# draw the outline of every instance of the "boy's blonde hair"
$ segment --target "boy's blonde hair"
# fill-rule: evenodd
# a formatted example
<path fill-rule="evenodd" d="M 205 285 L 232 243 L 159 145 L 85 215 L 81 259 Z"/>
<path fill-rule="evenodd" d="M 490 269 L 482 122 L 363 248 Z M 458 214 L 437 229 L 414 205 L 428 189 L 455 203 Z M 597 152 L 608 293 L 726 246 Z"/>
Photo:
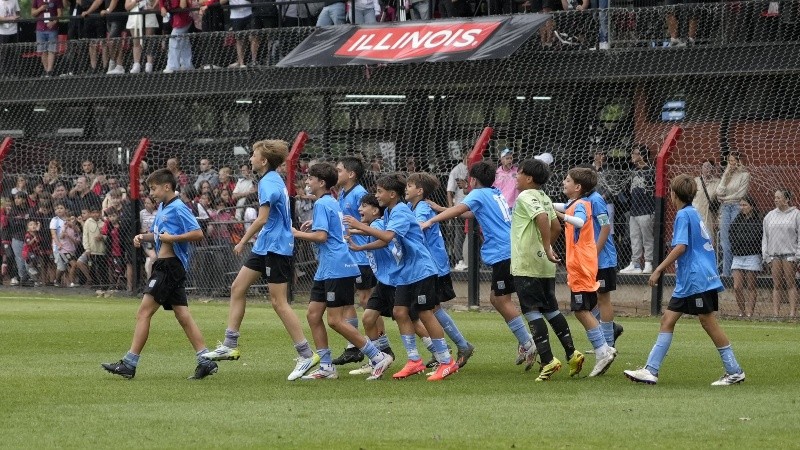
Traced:
<path fill-rule="evenodd" d="M 692 176 L 685 174 L 680 174 L 673 178 L 670 183 L 670 189 L 683 203 L 688 204 L 692 203 L 697 191 L 697 185 Z"/>
<path fill-rule="evenodd" d="M 288 155 L 288 142 L 281 140 L 262 140 L 254 143 L 253 146 L 253 150 L 259 154 L 262 158 L 266 159 L 269 165 L 269 170 L 276 170 L 286 159 Z"/>

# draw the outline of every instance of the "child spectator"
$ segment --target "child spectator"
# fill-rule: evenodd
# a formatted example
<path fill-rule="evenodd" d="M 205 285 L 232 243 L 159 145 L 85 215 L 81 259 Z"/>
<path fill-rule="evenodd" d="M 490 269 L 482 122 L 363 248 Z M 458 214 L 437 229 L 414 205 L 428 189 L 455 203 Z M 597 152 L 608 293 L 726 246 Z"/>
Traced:
<path fill-rule="evenodd" d="M 621 274 L 647 274 L 652 272 L 652 264 L 654 247 L 653 222 L 655 208 L 654 195 L 655 169 L 648 164 L 648 151 L 646 147 L 632 149 L 630 157 L 633 167 L 631 171 L 630 192 L 630 216 L 629 221 L 630 229 L 631 260 L 629 265 L 620 271 Z"/>
<path fill-rule="evenodd" d="M 189 12 L 184 11 L 180 12 L 171 12 L 177 9 L 186 9 L 188 6 L 188 0 L 159 0 L 159 5 L 164 22 L 172 27 L 172 29 L 169 40 L 169 45 L 167 65 L 163 72 L 170 73 L 181 70 L 193 70 L 191 42 L 186 35 L 192 23 Z M 182 186 L 186 184 L 183 179 L 178 178 L 178 185 Z M 170 169 L 174 174 L 174 170 Z"/>
<path fill-rule="evenodd" d="M 125 251 L 122 240 L 124 235 L 122 231 L 118 212 L 112 209 L 106 213 L 107 218 L 102 227 L 101 232 L 106 239 L 107 247 L 107 265 L 109 285 L 109 290 L 116 290 L 120 289 L 119 280 L 125 276 L 126 269 L 125 256 Z"/>
<path fill-rule="evenodd" d="M 89 205 L 89 216 L 84 223 L 82 241 L 87 258 L 93 284 L 98 287 L 104 287 L 107 283 L 107 263 L 105 238 L 102 233 L 102 223 L 100 217 L 100 210 L 99 205 Z"/>
<path fill-rule="evenodd" d="M 9 76 L 15 76 L 16 62 L 17 55 L 14 54 L 14 46 L 9 44 L 15 44 L 18 40 L 18 26 L 16 22 L 12 22 L 20 17 L 20 8 L 17 0 L 0 0 L 0 77 Z"/>
<path fill-rule="evenodd" d="M 27 224 L 27 230 L 24 237 L 24 243 L 22 251 L 22 256 L 25 261 L 28 274 L 31 278 L 35 277 L 41 273 L 44 274 L 44 259 L 47 254 L 40 235 L 41 225 L 37 220 L 29 220 Z M 43 284 L 38 280 L 34 282 L 34 286 L 40 286 Z"/>
<path fill-rule="evenodd" d="M 151 38 L 159 27 L 158 17 L 154 14 L 140 14 L 142 11 L 155 9 L 155 3 L 151 0 L 125 0 L 125 8 L 132 13 L 128 17 L 126 26 L 133 40 L 133 63 L 130 73 L 135 74 L 141 72 L 141 68 L 142 52 L 146 55 L 145 73 L 151 73 L 153 70 L 154 50 L 155 41 Z"/>
<path fill-rule="evenodd" d="M 645 367 L 635 370 L 625 370 L 624 375 L 633 381 L 648 384 L 656 384 L 658 380 L 659 370 L 672 342 L 675 325 L 683 314 L 697 315 L 700 323 L 717 348 L 725 369 L 725 374 L 717 381 L 713 382 L 711 386 L 725 386 L 739 383 L 745 380 L 745 374 L 736 359 L 729 340 L 717 321 L 715 313 L 718 309 L 718 293 L 724 289 L 718 273 L 715 253 L 707 232 L 697 211 L 691 206 L 693 199 L 697 192 L 697 187 L 691 176 L 683 174 L 674 178 L 670 184 L 670 200 L 677 211 L 673 227 L 672 251 L 655 269 L 649 279 L 650 286 L 656 286 L 664 270 L 676 262 L 675 289 L 667 309 L 662 316 L 659 335 L 650 353 Z"/>
<path fill-rule="evenodd" d="M 244 45 L 246 34 L 249 41 L 251 61 L 250 65 L 257 65 L 258 47 L 258 39 L 256 34 L 247 31 L 253 29 L 253 20 L 251 2 L 247 0 L 220 0 L 220 4 L 225 4 L 230 3 L 229 13 L 231 30 L 235 33 L 237 60 L 228 66 L 230 68 L 246 68 L 245 59 L 245 50 Z"/>
<path fill-rule="evenodd" d="M 61 0 L 33 0 L 32 5 L 31 15 L 38 19 L 36 23 L 36 33 L 37 53 L 40 53 L 45 77 L 52 77 L 55 60 L 55 54 L 57 50 L 57 39 L 58 35 L 57 20 L 61 15 L 62 11 L 62 4 Z"/>
<path fill-rule="evenodd" d="M 14 195 L 14 204 L 8 209 L 8 225 L 12 249 L 17 269 L 17 276 L 13 276 L 9 283 L 13 286 L 23 284 L 27 281 L 29 277 L 23 253 L 24 240 L 28 222 L 33 212 L 28 204 L 28 195 L 24 192 L 19 192 Z"/>
<path fill-rule="evenodd" d="M 739 317 L 752 317 L 757 297 L 756 275 L 762 271 L 761 245 L 763 230 L 763 224 L 752 198 L 746 196 L 740 202 L 741 210 L 731 225 L 731 248 L 733 256 L 732 265 L 732 271 L 734 283 L 734 291 L 738 307 L 740 312 Z"/>
<path fill-rule="evenodd" d="M 229 245 L 232 243 L 230 226 L 233 218 L 231 211 L 222 199 L 218 199 L 214 207 L 209 211 L 210 223 L 208 229 L 208 235 L 209 239 L 213 245 Z"/>
<path fill-rule="evenodd" d="M 143 199 L 144 208 L 140 212 L 140 223 L 141 227 L 140 232 L 145 233 L 151 229 L 156 213 L 155 208 L 155 204 L 151 197 L 147 196 Z M 156 259 L 156 255 L 152 243 L 147 242 L 143 242 L 141 246 L 145 255 L 145 272 L 148 278 L 150 277 L 153 263 Z"/>
<path fill-rule="evenodd" d="M 57 269 L 56 280 L 56 285 L 67 287 L 73 282 L 74 276 L 76 253 L 76 244 L 79 242 L 80 230 L 76 223 L 74 216 L 68 217 L 66 207 L 62 204 L 57 204 L 55 210 L 56 216 L 51 220 L 50 229 L 53 245 L 53 254 Z"/>

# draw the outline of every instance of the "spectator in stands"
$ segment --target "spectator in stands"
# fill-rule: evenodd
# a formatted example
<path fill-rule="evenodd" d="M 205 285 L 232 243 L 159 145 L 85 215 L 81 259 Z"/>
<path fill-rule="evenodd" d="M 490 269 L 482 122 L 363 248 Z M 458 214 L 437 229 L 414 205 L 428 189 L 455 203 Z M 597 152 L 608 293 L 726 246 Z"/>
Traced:
<path fill-rule="evenodd" d="M 513 208 L 519 192 L 516 186 L 516 180 L 518 167 L 514 163 L 514 152 L 511 148 L 506 148 L 501 151 L 499 164 L 496 170 L 495 182 L 493 186 L 500 190 L 508 203 L 509 207 Z"/>
<path fill-rule="evenodd" d="M 45 77 L 52 77 L 58 43 L 58 36 L 57 19 L 61 16 L 62 10 L 62 4 L 61 0 L 33 0 L 31 13 L 32 17 L 38 19 L 36 25 L 36 33 L 37 53 L 41 53 L 41 59 Z"/>
<path fill-rule="evenodd" d="M 56 159 L 52 159 L 48 162 L 47 171 L 42 176 L 41 180 L 48 192 L 53 192 L 57 184 L 62 183 L 66 183 L 66 178 L 63 173 L 60 161 Z"/>
<path fill-rule="evenodd" d="M 215 197 L 215 199 L 223 202 L 227 207 L 232 207 L 236 205 L 233 201 L 230 190 L 224 189 L 223 189 L 219 191 L 219 195 Z"/>
<path fill-rule="evenodd" d="M 96 0 L 104 3 L 104 7 L 99 13 L 106 18 L 107 40 L 109 59 L 107 74 L 124 74 L 125 72 L 122 60 L 122 49 L 121 42 L 122 32 L 126 29 L 127 18 L 124 14 L 126 11 L 125 4 L 125 0 Z"/>
<path fill-rule="evenodd" d="M 464 232 L 465 220 L 461 218 L 454 218 L 451 223 L 444 227 L 450 236 L 448 236 L 451 244 L 449 247 L 451 261 L 458 261 L 453 268 L 457 271 L 462 271 L 468 269 L 468 260 L 467 243 Z M 447 204 L 448 208 L 461 203 L 466 195 L 468 188 L 468 170 L 467 166 L 469 153 L 463 152 L 462 161 L 457 164 L 450 172 L 446 186 L 447 196 Z"/>
<path fill-rule="evenodd" d="M 199 170 L 200 172 L 194 184 L 196 190 L 200 191 L 202 183 L 206 181 L 210 184 L 210 188 L 214 188 L 218 185 L 219 181 L 219 176 L 217 172 L 213 167 L 212 162 L 208 159 L 201 159 L 199 163 Z"/>
<path fill-rule="evenodd" d="M 140 233 L 145 234 L 150 233 L 156 214 L 156 206 L 154 201 L 149 196 L 145 196 L 143 202 L 144 207 L 140 212 L 139 220 L 140 222 Z M 145 257 L 145 272 L 149 280 L 152 270 L 152 266 L 156 259 L 156 255 L 153 243 L 149 242 L 142 242 L 142 247 Z"/>
<path fill-rule="evenodd" d="M 226 14 L 222 7 L 219 0 L 189 0 L 189 7 L 199 9 L 190 13 L 193 26 L 190 30 L 193 33 L 212 33 L 225 31 L 225 19 Z M 204 69 L 214 69 L 224 67 L 224 61 L 221 52 L 217 51 L 223 44 L 223 38 L 221 34 L 205 35 L 203 44 L 197 47 L 193 57 L 198 64 Z"/>
<path fill-rule="evenodd" d="M 120 290 L 124 285 L 120 283 L 124 277 L 127 281 L 127 266 L 126 245 L 124 245 L 124 241 L 126 234 L 122 228 L 119 214 L 117 210 L 113 208 L 106 212 L 106 219 L 102 226 L 101 233 L 105 237 L 107 245 L 107 265 L 109 285 L 109 290 Z"/>
<path fill-rule="evenodd" d="M 763 221 L 762 256 L 765 262 L 770 264 L 773 281 L 773 290 L 772 295 L 774 316 L 778 317 L 780 313 L 780 307 L 784 297 L 788 297 L 790 310 L 789 317 L 796 318 L 797 292 L 795 276 L 800 255 L 800 212 L 796 207 L 791 206 L 792 194 L 788 189 L 778 189 L 774 195 L 774 202 L 776 207 L 765 216 Z"/>
<path fill-rule="evenodd" d="M 146 10 L 153 10 L 155 5 L 153 0 L 124 0 L 126 10 L 133 14 L 128 16 L 126 26 L 129 31 L 130 36 L 133 37 L 133 64 L 130 71 L 133 74 L 140 73 L 142 69 L 141 66 L 142 54 L 146 54 L 145 73 L 149 73 L 153 72 L 154 50 L 155 42 L 151 39 L 141 39 L 144 37 L 149 38 L 155 35 L 155 31 L 159 28 L 159 22 L 156 14 L 138 14 Z"/>
<path fill-rule="evenodd" d="M 67 287 L 74 282 L 74 273 L 76 269 L 77 245 L 81 238 L 81 233 L 80 228 L 76 221 L 75 216 L 68 216 L 68 212 L 66 206 L 62 203 L 58 203 L 55 208 L 55 215 L 50 224 L 50 229 L 53 246 L 54 257 L 56 264 L 57 272 L 55 281 L 57 286 Z"/>
<path fill-rule="evenodd" d="M 232 193 L 232 197 L 238 207 L 235 214 L 236 220 L 242 220 L 245 212 L 243 207 L 247 202 L 247 197 L 256 193 L 256 186 L 255 181 L 252 176 L 251 168 L 247 163 L 240 166 L 240 177 Z"/>
<path fill-rule="evenodd" d="M 373 24 L 377 22 L 376 17 L 381 15 L 381 6 L 379 0 L 356 0 L 355 5 L 355 24 L 359 25 L 362 24 Z"/>
<path fill-rule="evenodd" d="M 52 191 L 51 196 L 54 202 L 59 202 L 66 203 L 67 201 L 68 190 L 64 183 L 59 182 L 55 186 Z"/>
<path fill-rule="evenodd" d="M 346 11 L 345 2 L 342 0 L 325 0 L 323 9 L 321 11 L 317 19 L 316 26 L 319 27 L 344 24 L 346 20 L 346 16 L 345 11 Z"/>
<path fill-rule="evenodd" d="M 83 225 L 83 230 L 82 241 L 90 272 L 93 285 L 101 289 L 107 285 L 107 272 L 106 249 L 105 238 L 102 233 L 102 226 L 101 213 L 99 203 L 88 206 L 89 216 L 85 221 Z"/>
<path fill-rule="evenodd" d="M 89 56 L 91 72 L 94 73 L 104 72 L 109 63 L 109 55 L 107 51 L 107 46 L 103 44 L 107 34 L 106 19 L 96 12 L 103 6 L 103 1 L 80 0 L 85 9 L 81 14 L 84 19 L 84 38 L 89 39 Z M 98 68 L 97 53 L 98 46 L 101 50 L 102 64 Z"/>
<path fill-rule="evenodd" d="M 697 16 L 698 10 L 694 5 L 684 10 L 689 17 L 687 36 L 687 40 L 682 40 L 679 35 L 679 25 L 675 8 L 669 8 L 670 6 L 679 5 L 688 5 L 696 2 L 688 0 L 665 0 L 668 7 L 666 18 L 667 27 L 670 38 L 670 47 L 681 47 L 694 44 L 697 31 L 698 23 Z"/>
<path fill-rule="evenodd" d="M 252 9 L 253 13 L 252 18 L 251 29 L 255 30 L 277 28 L 279 24 L 278 7 L 272 2 L 266 2 L 258 0 L 254 0 Z M 267 33 L 261 33 L 258 34 L 254 33 L 254 37 L 258 45 L 268 50 L 269 52 L 264 63 L 269 66 L 271 58 L 276 63 L 279 51 L 278 45 L 271 46 L 267 39 Z M 259 41 L 263 38 L 264 42 Z"/>
<path fill-rule="evenodd" d="M 11 244 L 17 269 L 17 276 L 11 278 L 11 285 L 14 286 L 25 283 L 29 278 L 26 264 L 22 253 L 24 244 L 24 240 L 28 222 L 33 212 L 28 204 L 28 195 L 24 192 L 19 192 L 13 195 L 14 203 L 8 212 L 8 227 L 10 231 Z"/>
<path fill-rule="evenodd" d="M 90 187 L 94 188 L 95 177 L 96 179 L 95 167 L 94 163 L 90 159 L 86 159 L 82 161 L 81 166 L 82 175 L 86 177 L 88 182 L 90 183 Z"/>
<path fill-rule="evenodd" d="M 27 185 L 27 178 L 21 175 L 17 175 L 16 180 L 15 187 L 11 191 L 11 195 L 13 196 L 20 192 L 28 193 L 29 189 Z"/>
<path fill-rule="evenodd" d="M 2 243 L 2 264 L 0 284 L 4 284 L 8 277 L 16 273 L 16 269 L 14 253 L 11 244 L 11 232 L 9 222 L 9 217 L 13 203 L 11 199 L 3 196 L 0 200 L 0 243 Z"/>
<path fill-rule="evenodd" d="M 763 228 L 762 220 L 758 213 L 756 206 L 752 198 L 746 196 L 740 202 L 741 213 L 733 220 L 730 228 L 731 248 L 733 256 L 732 265 L 732 271 L 734 283 L 734 291 L 739 311 L 739 317 L 752 317 L 757 297 L 757 291 L 756 276 L 762 269 L 761 251 Z"/>
<path fill-rule="evenodd" d="M 176 178 L 178 184 L 177 189 L 180 189 L 189 184 L 189 179 L 188 175 L 183 172 L 180 168 L 180 163 L 178 158 L 174 157 L 168 159 L 166 164 L 166 168 L 171 171 Z"/>
<path fill-rule="evenodd" d="M 232 243 L 231 236 L 231 226 L 234 219 L 228 206 L 219 198 L 209 210 L 210 220 L 208 228 L 208 236 L 209 242 L 213 245 L 229 245 Z"/>
<path fill-rule="evenodd" d="M 188 0 L 159 0 L 159 6 L 161 10 L 161 15 L 172 28 L 169 41 L 169 45 L 167 65 L 163 72 L 166 73 L 172 73 L 176 71 L 193 69 L 191 43 L 186 35 L 189 31 L 192 21 L 189 12 L 184 11 L 178 12 L 177 9 L 186 9 L 189 5 Z"/>
<path fill-rule="evenodd" d="M 15 47 L 7 44 L 15 44 L 18 40 L 18 26 L 16 22 L 11 22 L 20 18 L 20 8 L 17 0 L 0 0 L 0 78 L 7 77 L 12 77 L 16 75 L 16 60 L 17 56 L 14 51 Z"/>
<path fill-rule="evenodd" d="M 230 167 L 225 166 L 220 168 L 218 176 L 219 176 L 219 182 L 217 186 L 220 188 L 220 192 L 224 190 L 231 192 L 235 189 L 236 185 L 236 181 L 232 176 L 232 171 Z"/>
<path fill-rule="evenodd" d="M 631 151 L 631 160 L 632 164 L 630 184 L 630 216 L 629 221 L 630 227 L 631 261 L 629 265 L 620 271 L 621 274 L 651 274 L 653 269 L 652 263 L 654 246 L 653 221 L 655 209 L 654 196 L 655 169 L 649 164 L 649 152 L 646 147 L 641 146 Z"/>
<path fill-rule="evenodd" d="M 78 0 L 64 0 L 64 4 L 68 7 L 68 12 L 69 20 L 67 30 L 67 46 L 63 61 L 64 67 L 64 72 L 61 76 L 71 76 L 80 73 L 80 68 L 83 61 L 82 55 L 84 51 L 85 46 L 81 40 L 84 39 L 84 21 L 82 14 L 85 9 L 82 2 Z"/>
<path fill-rule="evenodd" d="M 44 263 L 47 256 L 44 245 L 40 236 L 41 229 L 39 221 L 34 220 L 28 220 L 22 250 L 22 254 L 30 279 L 34 279 L 34 286 L 42 286 L 41 280 L 45 277 Z"/>
<path fill-rule="evenodd" d="M 410 0 L 410 20 L 431 20 L 430 8 L 430 4 L 429 0 Z"/>
<path fill-rule="evenodd" d="M 696 185 L 698 186 L 698 192 L 694 199 L 693 205 L 700 215 L 708 231 L 712 243 L 716 246 L 718 242 L 716 233 L 717 221 L 717 216 L 719 212 L 719 205 L 716 190 L 720 180 L 717 174 L 717 169 L 713 160 L 708 160 L 702 163 L 701 171 L 701 175 L 695 178 Z"/>
<path fill-rule="evenodd" d="M 415 157 L 413 156 L 409 156 L 406 158 L 405 169 L 405 170 L 407 174 L 411 174 L 415 173 L 419 170 L 418 169 Z"/>
<path fill-rule="evenodd" d="M 301 27 L 310 26 L 316 23 L 316 21 L 312 19 L 317 15 L 319 5 L 311 3 L 313 4 L 292 4 L 279 6 L 280 11 L 279 15 L 283 18 L 281 26 L 286 27 Z M 288 0 L 277 0 L 279 3 Z"/>
<path fill-rule="evenodd" d="M 730 225 L 739 212 L 739 201 L 748 194 L 750 181 L 750 173 L 742 163 L 739 152 L 731 151 L 727 159 L 728 164 L 716 189 L 717 199 L 721 202 L 719 224 L 723 266 L 722 276 L 731 276 L 732 255 L 730 245 L 729 231 Z"/>
<path fill-rule="evenodd" d="M 317 198 L 312 192 L 311 188 L 305 184 L 305 176 L 300 176 L 295 182 L 296 195 L 295 198 L 295 214 L 299 223 L 301 224 L 313 219 L 313 205 Z M 302 240 L 296 243 L 301 244 Z"/>
<path fill-rule="evenodd" d="M 85 207 L 97 207 L 98 211 L 101 209 L 101 201 L 99 196 L 97 196 L 90 188 L 86 176 L 79 176 L 76 180 L 74 188 L 70 191 L 69 195 L 68 204 L 70 211 L 76 214 L 80 212 Z"/>
<path fill-rule="evenodd" d="M 213 194 L 211 186 L 209 182 L 207 181 L 203 181 L 200 185 L 199 190 L 196 191 L 196 198 L 193 200 L 198 201 L 202 195 L 208 195 L 213 198 Z"/>

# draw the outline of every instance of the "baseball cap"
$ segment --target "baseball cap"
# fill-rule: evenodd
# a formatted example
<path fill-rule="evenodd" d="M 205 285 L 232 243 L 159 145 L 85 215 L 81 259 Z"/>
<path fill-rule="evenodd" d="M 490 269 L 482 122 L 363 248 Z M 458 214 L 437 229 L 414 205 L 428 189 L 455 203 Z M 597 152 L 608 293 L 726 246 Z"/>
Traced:
<path fill-rule="evenodd" d="M 513 150 L 509 149 L 510 148 L 506 148 L 501 151 L 500 156 L 501 158 L 506 156 L 510 154 L 513 154 Z"/>
<path fill-rule="evenodd" d="M 535 156 L 534 158 L 547 164 L 550 165 L 553 163 L 554 159 L 553 155 L 550 153 L 546 152 Z"/>

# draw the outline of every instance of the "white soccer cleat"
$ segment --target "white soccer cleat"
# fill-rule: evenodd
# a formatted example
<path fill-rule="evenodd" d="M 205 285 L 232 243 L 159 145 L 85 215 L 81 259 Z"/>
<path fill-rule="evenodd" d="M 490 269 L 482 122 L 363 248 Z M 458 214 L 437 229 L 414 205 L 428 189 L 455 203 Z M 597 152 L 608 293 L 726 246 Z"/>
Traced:
<path fill-rule="evenodd" d="M 382 353 L 383 358 L 374 365 L 371 374 L 371 376 L 366 379 L 369 380 L 376 380 L 380 379 L 383 375 L 386 369 L 392 364 L 393 360 L 392 356 L 385 353 Z"/>
<path fill-rule="evenodd" d="M 302 376 L 302 380 L 309 380 L 332 379 L 338 379 L 338 374 L 335 367 L 332 366 L 331 370 L 326 370 L 321 367 L 311 373 L 307 375 Z"/>
<path fill-rule="evenodd" d="M 740 383 L 745 380 L 745 374 L 742 370 L 742 372 L 735 374 L 725 374 L 718 380 L 710 384 L 713 386 L 727 386 Z"/>
<path fill-rule="evenodd" d="M 645 368 L 641 368 L 636 370 L 625 370 L 624 375 L 629 379 L 635 382 L 647 384 L 654 385 L 658 382 L 658 376 L 654 375 L 648 370 Z"/>
<path fill-rule="evenodd" d="M 231 348 L 226 346 L 219 342 L 216 349 L 212 351 L 203 354 L 202 357 L 213 361 L 230 360 L 238 360 L 240 357 L 240 352 L 238 348 Z"/>
<path fill-rule="evenodd" d="M 609 350 L 597 359 L 594 367 L 590 373 L 588 377 L 593 377 L 603 375 L 608 369 L 615 359 L 617 355 L 617 351 L 613 347 L 609 347 Z"/>
<path fill-rule="evenodd" d="M 320 359 L 319 355 L 315 353 L 309 358 L 305 358 L 299 357 L 295 359 L 297 362 L 295 367 L 293 371 L 287 376 L 288 381 L 293 381 L 301 377 L 307 373 L 314 366 L 319 363 Z"/>
<path fill-rule="evenodd" d="M 368 362 L 364 364 L 360 367 L 360 368 L 349 371 L 350 376 L 351 375 L 367 375 L 372 374 L 373 370 L 373 369 L 372 365 Z"/>

